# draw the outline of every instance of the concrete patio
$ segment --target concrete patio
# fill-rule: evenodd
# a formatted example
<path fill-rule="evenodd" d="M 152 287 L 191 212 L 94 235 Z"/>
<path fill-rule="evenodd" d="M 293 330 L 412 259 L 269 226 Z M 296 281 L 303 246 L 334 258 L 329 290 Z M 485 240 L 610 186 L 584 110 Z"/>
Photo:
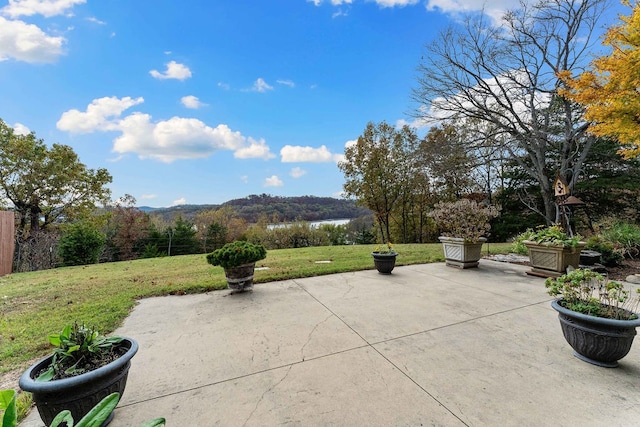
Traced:
<path fill-rule="evenodd" d="M 396 267 L 392 275 L 380 275 L 374 270 L 260 284 L 251 293 L 231 295 L 228 290 L 195 295 L 143 299 L 116 333 L 137 339 L 141 348 L 133 360 L 127 389 L 110 426 L 138 426 L 145 420 L 164 415 L 168 426 L 374 425 L 501 426 L 640 426 L 640 342 L 616 369 L 599 368 L 576 359 L 563 338 L 556 312 L 552 309 L 541 278 L 525 275 L 526 266 L 483 260 L 477 270 L 457 270 L 441 263 Z M 42 426 L 35 410 L 22 427 Z"/>

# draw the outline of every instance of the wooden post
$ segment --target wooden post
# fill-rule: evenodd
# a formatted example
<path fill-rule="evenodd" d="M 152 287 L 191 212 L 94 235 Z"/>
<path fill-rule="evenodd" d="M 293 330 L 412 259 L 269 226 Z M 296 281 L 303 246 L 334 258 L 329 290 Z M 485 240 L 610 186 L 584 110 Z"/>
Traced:
<path fill-rule="evenodd" d="M 0 276 L 12 273 L 12 269 L 15 243 L 15 226 L 14 221 L 15 217 L 13 212 L 9 211 L 0 211 Z"/>

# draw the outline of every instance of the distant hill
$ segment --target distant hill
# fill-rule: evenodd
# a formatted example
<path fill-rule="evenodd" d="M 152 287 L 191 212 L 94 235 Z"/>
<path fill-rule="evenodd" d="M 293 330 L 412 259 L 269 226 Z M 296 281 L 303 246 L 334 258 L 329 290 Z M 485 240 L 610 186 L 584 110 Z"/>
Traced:
<path fill-rule="evenodd" d="M 199 211 L 217 209 L 230 205 L 237 213 L 237 216 L 242 218 L 251 223 L 256 222 L 261 215 L 265 214 L 270 218 L 277 217 L 282 223 L 299 219 L 306 221 L 317 221 L 321 220 L 355 218 L 372 213 L 367 209 L 357 206 L 353 200 L 345 200 L 328 197 L 305 196 L 293 197 L 283 197 L 263 194 L 259 195 L 251 195 L 245 198 L 231 200 L 219 205 L 182 205 L 164 208 L 138 207 L 143 211 L 159 216 L 167 220 L 172 220 L 178 213 L 187 219 L 193 219 Z"/>

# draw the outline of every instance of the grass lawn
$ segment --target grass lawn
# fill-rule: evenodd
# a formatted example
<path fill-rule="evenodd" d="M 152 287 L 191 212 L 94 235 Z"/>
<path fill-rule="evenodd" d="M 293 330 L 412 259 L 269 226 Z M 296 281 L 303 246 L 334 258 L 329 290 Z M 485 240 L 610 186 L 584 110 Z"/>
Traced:
<path fill-rule="evenodd" d="M 204 255 L 200 254 L 91 265 L 8 275 L 0 278 L 0 374 L 19 368 L 24 368 L 35 358 L 51 353 L 47 338 L 49 334 L 59 332 L 66 325 L 75 321 L 96 327 L 105 335 L 118 328 L 139 299 L 154 296 L 199 293 L 227 288 L 223 268 L 208 265 Z M 371 253 L 376 245 L 358 245 L 354 246 L 334 246 L 276 250 L 268 251 L 266 259 L 257 263 L 257 267 L 269 267 L 255 272 L 255 283 L 261 283 L 374 268 Z M 399 253 L 396 266 L 444 261 L 441 244 L 399 244 L 394 246 Z M 484 246 L 483 253 L 509 253 L 512 244 L 492 244 Z"/>

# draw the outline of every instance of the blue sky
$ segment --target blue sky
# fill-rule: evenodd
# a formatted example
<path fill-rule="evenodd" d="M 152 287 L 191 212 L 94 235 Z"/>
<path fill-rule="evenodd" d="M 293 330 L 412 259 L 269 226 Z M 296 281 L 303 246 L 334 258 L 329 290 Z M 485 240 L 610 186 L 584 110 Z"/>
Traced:
<path fill-rule="evenodd" d="M 344 180 L 336 162 L 343 156 L 345 144 L 361 135 L 368 121 L 398 123 L 411 120 L 410 94 L 424 46 L 464 11 L 481 10 L 484 0 L 0 0 L 0 118 L 19 131 L 33 131 L 48 144 L 58 143 L 70 145 L 89 168 L 107 167 L 113 177 L 113 199 L 131 193 L 139 204 L 160 207 L 181 204 L 215 204 L 253 194 L 339 196 Z M 489 1 L 485 12 L 497 18 L 504 9 L 517 6 L 517 0 Z"/>

